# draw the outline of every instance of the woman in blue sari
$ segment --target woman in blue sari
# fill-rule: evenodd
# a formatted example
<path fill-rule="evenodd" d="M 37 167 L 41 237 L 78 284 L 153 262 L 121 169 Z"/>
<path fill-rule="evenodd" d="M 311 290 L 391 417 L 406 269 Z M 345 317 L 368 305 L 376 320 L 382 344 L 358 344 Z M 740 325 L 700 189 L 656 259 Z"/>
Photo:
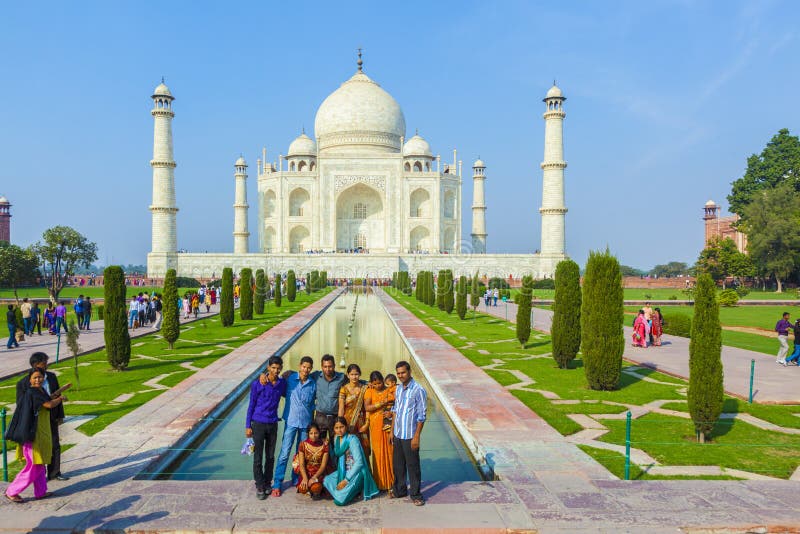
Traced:
<path fill-rule="evenodd" d="M 336 505 L 343 506 L 351 502 L 360 492 L 363 496 L 363 500 L 367 500 L 377 495 L 379 491 L 370 472 L 365 456 L 358 437 L 347 432 L 347 420 L 342 417 L 336 417 L 333 429 L 335 436 L 330 445 L 330 455 L 336 461 L 337 471 L 327 476 L 324 480 L 323 484 L 333 498 Z"/>

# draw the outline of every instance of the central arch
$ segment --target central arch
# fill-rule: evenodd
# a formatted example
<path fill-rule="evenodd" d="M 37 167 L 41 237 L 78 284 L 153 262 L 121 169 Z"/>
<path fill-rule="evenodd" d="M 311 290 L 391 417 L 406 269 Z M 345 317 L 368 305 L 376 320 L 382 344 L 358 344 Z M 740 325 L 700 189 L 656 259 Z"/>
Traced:
<path fill-rule="evenodd" d="M 336 244 L 337 250 L 347 250 L 360 247 L 375 251 L 385 251 L 385 219 L 382 195 L 374 189 L 364 184 L 356 184 L 340 192 L 336 205 Z"/>

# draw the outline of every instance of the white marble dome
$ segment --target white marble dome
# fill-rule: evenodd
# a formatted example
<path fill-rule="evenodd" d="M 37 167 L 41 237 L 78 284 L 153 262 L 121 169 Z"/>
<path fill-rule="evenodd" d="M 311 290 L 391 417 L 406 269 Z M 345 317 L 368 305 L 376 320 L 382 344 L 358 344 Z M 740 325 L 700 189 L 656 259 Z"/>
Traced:
<path fill-rule="evenodd" d="M 423 138 L 417 134 L 416 134 L 406 142 L 403 148 L 403 156 L 414 156 L 433 157 L 432 154 L 429 143 Z"/>
<path fill-rule="evenodd" d="M 560 88 L 554 84 L 548 91 L 546 95 L 546 98 L 563 98 L 563 94 Z"/>
<path fill-rule="evenodd" d="M 0 196 L 0 204 L 10 204 L 10 203 L 6 197 L 1 195 Z"/>
<path fill-rule="evenodd" d="M 165 96 L 172 97 L 171 93 L 168 87 L 162 82 L 156 87 L 154 91 L 153 96 Z"/>
<path fill-rule="evenodd" d="M 318 109 L 315 120 L 315 134 L 319 141 L 321 150 L 337 147 L 345 147 L 349 145 L 368 146 L 399 151 L 401 137 L 405 136 L 406 123 L 402 110 L 395 99 L 365 74 L 359 71 L 325 99 Z"/>
<path fill-rule="evenodd" d="M 236 166 L 247 166 L 245 159 L 241 156 L 236 160 L 235 165 Z"/>
<path fill-rule="evenodd" d="M 316 156 L 317 148 L 315 141 L 313 140 L 304 133 L 303 133 L 295 139 L 289 146 L 287 157 L 296 156 Z"/>
<path fill-rule="evenodd" d="M 712 200 L 708 200 L 705 204 L 706 207 L 711 207 L 716 205 L 714 201 Z"/>
<path fill-rule="evenodd" d="M 481 159 L 478 159 L 474 162 L 473 167 L 474 168 L 485 168 L 485 164 L 484 163 Z"/>

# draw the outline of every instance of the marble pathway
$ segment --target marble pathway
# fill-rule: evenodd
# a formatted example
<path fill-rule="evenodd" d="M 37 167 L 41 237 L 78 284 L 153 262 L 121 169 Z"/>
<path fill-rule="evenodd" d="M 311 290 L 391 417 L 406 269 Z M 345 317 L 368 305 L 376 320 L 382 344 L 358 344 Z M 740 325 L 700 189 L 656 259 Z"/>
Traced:
<path fill-rule="evenodd" d="M 800 375 L 800 368 L 792 366 L 784 367 L 775 362 L 775 356 L 758 352 L 727 346 L 722 347 L 722 357 L 724 372 L 724 387 L 726 392 L 737 397 L 747 399 L 749 395 L 749 387 L 751 360 L 755 360 L 753 396 L 755 402 L 765 403 L 800 404 L 800 389 L 796 386 Z M 689 370 L 689 339 L 677 336 L 663 335 L 661 347 L 636 348 L 627 342 L 623 356 L 625 360 L 675 376 L 688 378 Z M 533 308 L 533 328 L 549 333 L 552 322 L 553 311 L 537 308 Z M 498 307 L 481 305 L 477 310 L 504 319 L 506 315 L 505 304 L 498 302 Z M 508 302 L 508 321 L 515 322 L 517 310 L 516 304 Z M 626 341 L 631 339 L 632 330 L 631 326 L 624 326 Z M 632 316 L 626 316 L 626 320 L 632 321 Z M 775 339 L 776 352 L 779 345 Z"/>
<path fill-rule="evenodd" d="M 54 484 L 55 497 L 18 506 L 0 499 L 0 532 L 40 531 L 83 532 L 258 532 L 299 530 L 309 532 L 339 532 L 356 531 L 387 532 L 461 529 L 465 532 L 640 532 L 646 528 L 649 534 L 685 531 L 744 532 L 753 529 L 800 529 L 800 511 L 796 505 L 797 484 L 789 481 L 716 482 L 712 481 L 619 481 L 556 432 L 509 393 L 388 296 L 380 295 L 396 325 L 408 342 L 418 364 L 435 384 L 474 448 L 484 454 L 500 479 L 494 481 L 447 484 L 428 481 L 423 485 L 428 504 L 420 509 L 403 500 L 390 500 L 383 497 L 337 509 L 330 501 L 314 503 L 289 490 L 283 497 L 256 501 L 250 481 L 185 482 L 132 480 L 133 476 L 172 444 L 243 380 L 247 380 L 268 356 L 281 348 L 335 298 L 335 292 L 318 301 L 95 435 L 87 445 L 67 452 L 65 470 L 75 476 L 69 482 Z"/>

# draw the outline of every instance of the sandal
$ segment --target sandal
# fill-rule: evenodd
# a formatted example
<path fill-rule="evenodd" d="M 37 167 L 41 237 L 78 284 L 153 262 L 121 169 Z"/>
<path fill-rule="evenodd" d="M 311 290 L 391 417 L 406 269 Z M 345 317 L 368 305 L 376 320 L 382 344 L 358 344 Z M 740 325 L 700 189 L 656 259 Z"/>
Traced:
<path fill-rule="evenodd" d="M 16 503 L 23 503 L 24 499 L 19 496 L 20 495 L 11 496 L 5 493 L 5 497 L 10 501 Z"/>
<path fill-rule="evenodd" d="M 281 495 L 281 490 L 277 488 L 274 488 L 271 493 L 270 495 L 273 497 L 280 497 Z"/>
<path fill-rule="evenodd" d="M 416 498 L 411 500 L 412 504 L 413 504 L 416 506 L 421 506 L 425 505 L 425 500 L 421 498 Z"/>

